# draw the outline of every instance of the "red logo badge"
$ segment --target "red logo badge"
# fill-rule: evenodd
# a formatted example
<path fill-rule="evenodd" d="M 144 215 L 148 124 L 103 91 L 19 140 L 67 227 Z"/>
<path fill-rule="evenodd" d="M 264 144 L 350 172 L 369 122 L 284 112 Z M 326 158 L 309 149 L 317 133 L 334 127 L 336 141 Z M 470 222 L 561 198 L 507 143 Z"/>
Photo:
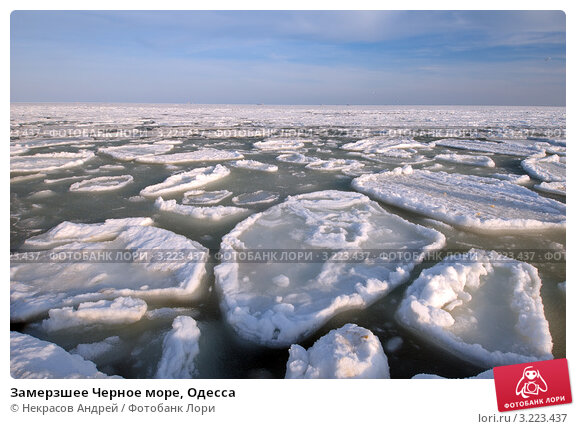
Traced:
<path fill-rule="evenodd" d="M 555 360 L 541 361 L 525 364 L 521 364 L 497 367 L 493 369 L 498 407 L 498 411 L 507 411 L 563 404 L 572 402 L 567 359 L 557 359 Z"/>

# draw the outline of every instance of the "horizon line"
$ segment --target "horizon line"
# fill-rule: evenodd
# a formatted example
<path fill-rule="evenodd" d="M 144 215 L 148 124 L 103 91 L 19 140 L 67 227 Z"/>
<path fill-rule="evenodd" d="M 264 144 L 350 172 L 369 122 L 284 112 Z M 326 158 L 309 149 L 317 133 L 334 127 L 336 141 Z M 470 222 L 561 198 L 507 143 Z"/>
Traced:
<path fill-rule="evenodd" d="M 487 107 L 561 107 L 566 108 L 566 104 L 466 104 L 450 103 L 446 104 L 410 103 L 384 104 L 372 103 L 368 104 L 346 103 L 320 103 L 316 104 L 306 103 L 218 103 L 173 102 L 153 102 L 147 101 L 143 102 L 135 101 L 12 101 L 11 99 L 10 104 L 163 104 L 200 106 L 205 105 L 220 105 L 243 106 L 350 106 L 348 107 L 357 106 L 432 106 L 436 107 L 441 106 L 464 106 Z"/>

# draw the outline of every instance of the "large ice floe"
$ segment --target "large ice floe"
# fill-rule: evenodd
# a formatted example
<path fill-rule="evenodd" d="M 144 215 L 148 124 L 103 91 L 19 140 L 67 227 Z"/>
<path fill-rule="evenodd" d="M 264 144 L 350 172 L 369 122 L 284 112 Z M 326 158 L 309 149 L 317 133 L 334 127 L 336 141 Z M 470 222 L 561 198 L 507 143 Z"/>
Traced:
<path fill-rule="evenodd" d="M 199 352 L 199 347 L 200 331 L 195 320 L 188 316 L 177 316 L 172 323 L 172 330 L 164 336 L 162 355 L 156 373 L 155 378 L 168 379 L 185 379 L 195 377 L 197 373 L 195 361 Z"/>
<path fill-rule="evenodd" d="M 425 270 L 408 288 L 396 314 L 398 321 L 424 339 L 430 341 L 451 353 L 479 366 L 487 368 L 518 363 L 552 359 L 552 341 L 540 294 L 541 282 L 537 269 L 529 264 L 511 259 L 495 252 L 471 249 L 468 253 L 450 256 L 431 268 Z"/>
<path fill-rule="evenodd" d="M 221 294 L 221 306 L 229 323 L 244 338 L 273 347 L 288 346 L 311 334 L 339 311 L 356 308 L 364 308 L 406 280 L 414 267 L 428 251 L 444 246 L 445 237 L 437 231 L 413 224 L 388 212 L 362 194 L 339 191 L 322 191 L 290 197 L 284 202 L 247 218 L 222 239 L 221 249 L 223 262 L 215 268 L 216 283 Z M 413 260 L 392 262 L 379 259 L 348 263 L 342 261 L 335 250 L 351 250 L 358 251 L 364 249 L 408 249 L 416 255 Z M 248 263 L 246 257 L 257 258 L 258 254 L 250 255 L 245 252 L 261 252 L 261 256 L 274 251 L 279 253 L 292 254 L 305 250 L 327 256 L 319 262 L 275 261 Z"/>
<path fill-rule="evenodd" d="M 22 249 L 37 251 L 38 262 L 12 262 L 11 267 L 11 320 L 16 322 L 33 320 L 53 309 L 63 309 L 59 316 L 78 319 L 87 312 L 89 305 L 85 304 L 75 310 L 62 307 L 75 307 L 83 303 L 114 299 L 123 296 L 152 300 L 188 300 L 199 292 L 201 281 L 205 273 L 205 257 L 208 250 L 196 242 L 169 231 L 152 226 L 152 220 L 148 218 L 129 218 L 125 219 L 110 219 L 103 223 L 91 224 L 80 224 L 64 222 L 43 234 L 26 240 Z M 155 253 L 175 249 L 190 254 L 190 258 L 179 260 L 167 261 Z M 116 303 L 116 307 L 108 304 L 89 304 L 98 308 L 98 312 L 104 311 L 111 312 L 120 304 L 125 308 L 129 303 Z"/>
<path fill-rule="evenodd" d="M 286 374 L 285 378 L 290 379 L 300 378 L 313 379 L 319 379 L 336 378 L 340 379 L 353 378 L 390 378 L 388 361 L 379 339 L 369 330 L 353 324 L 347 324 L 343 327 L 331 331 L 318 340 L 307 350 L 298 345 L 291 345 L 289 352 L 289 357 L 286 367 Z"/>
<path fill-rule="evenodd" d="M 72 192 L 105 192 L 118 190 L 128 185 L 134 181 L 133 175 L 122 175 L 120 176 L 103 176 L 89 179 L 73 183 L 69 189 Z"/>
<path fill-rule="evenodd" d="M 38 339 L 28 335 L 16 332 L 10 332 L 10 373 L 13 378 L 22 379 L 32 379 L 95 378 L 110 378 L 105 374 L 99 371 L 94 363 L 85 359 L 78 355 L 71 354 L 55 344 Z"/>
<path fill-rule="evenodd" d="M 532 177 L 539 180 L 547 182 L 559 182 L 566 181 L 566 166 L 565 159 L 557 155 L 552 155 L 547 157 L 540 157 L 536 156 L 530 157 L 522 161 L 521 164 L 524 170 Z"/>
<path fill-rule="evenodd" d="M 213 166 L 196 168 L 192 170 L 175 174 L 167 178 L 164 182 L 149 186 L 140 191 L 140 195 L 144 197 L 153 198 L 182 192 L 197 188 L 209 183 L 219 180 L 229 175 L 231 171 L 226 167 L 219 164 Z"/>
<path fill-rule="evenodd" d="M 394 152 L 398 150 L 419 148 L 430 149 L 434 147 L 435 143 L 421 143 L 411 138 L 400 138 L 382 137 L 376 136 L 354 142 L 345 144 L 340 148 L 347 151 L 362 152 L 366 154 L 370 154 Z"/>
<path fill-rule="evenodd" d="M 81 151 L 76 153 L 68 152 L 59 152 L 44 154 L 13 156 L 10 159 L 10 173 L 35 173 L 76 167 L 81 165 L 94 157 L 94 153 L 89 151 Z"/>
<path fill-rule="evenodd" d="M 529 156 L 544 152 L 542 145 L 534 142 L 518 140 L 518 141 L 513 140 L 495 141 L 473 140 L 450 139 L 441 139 L 434 142 L 438 146 L 447 147 L 472 151 L 476 151 L 515 156 Z"/>
<path fill-rule="evenodd" d="M 191 152 L 181 152 L 172 154 L 154 155 L 148 155 L 138 158 L 137 161 L 142 163 L 157 164 L 174 164 L 172 165 L 185 164 L 199 162 L 216 162 L 230 160 L 238 160 L 244 158 L 243 154 L 237 151 L 221 150 L 210 148 L 205 148 Z"/>
<path fill-rule="evenodd" d="M 364 175 L 353 180 L 352 187 L 384 202 L 457 226 L 471 229 L 486 233 L 495 233 L 508 230 L 512 231 L 552 229 L 566 229 L 566 206 L 560 202 L 543 197 L 535 192 L 505 180 L 485 177 L 420 170 L 414 170 L 409 166 L 375 174 Z"/>
<path fill-rule="evenodd" d="M 156 143 L 154 144 L 131 144 L 119 146 L 107 147 L 98 148 L 98 153 L 107 155 L 119 161 L 134 161 L 146 156 L 154 156 L 166 153 L 173 149 L 173 144 L 162 144 Z"/>
<path fill-rule="evenodd" d="M 198 220 L 219 221 L 242 218 L 251 213 L 249 209 L 231 206 L 213 206 L 207 207 L 178 204 L 175 199 L 166 201 L 159 197 L 155 202 L 155 207 L 161 212 L 178 215 Z"/>

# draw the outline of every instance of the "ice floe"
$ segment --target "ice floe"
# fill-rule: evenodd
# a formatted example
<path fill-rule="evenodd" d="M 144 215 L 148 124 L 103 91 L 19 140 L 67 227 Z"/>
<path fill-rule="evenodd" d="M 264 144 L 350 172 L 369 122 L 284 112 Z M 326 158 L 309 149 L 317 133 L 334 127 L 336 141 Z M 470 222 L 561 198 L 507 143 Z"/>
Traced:
<path fill-rule="evenodd" d="M 77 153 L 60 152 L 45 154 L 14 156 L 10 157 L 10 173 L 35 173 L 76 167 L 81 165 L 94 157 L 93 152 L 87 151 L 81 151 Z"/>
<path fill-rule="evenodd" d="M 247 205 L 266 204 L 271 203 L 276 201 L 280 198 L 279 194 L 272 192 L 262 190 L 254 192 L 241 194 L 232 198 L 232 202 L 237 205 Z"/>
<path fill-rule="evenodd" d="M 388 212 L 362 194 L 339 191 L 322 191 L 290 197 L 284 202 L 251 216 L 237 225 L 231 232 L 223 237 L 221 247 L 223 262 L 215 268 L 216 283 L 222 295 L 221 306 L 229 323 L 244 338 L 273 347 L 288 346 L 311 334 L 337 313 L 347 309 L 364 308 L 407 279 L 411 271 L 428 250 L 437 249 L 444 245 L 445 237 L 437 231 L 413 224 Z M 351 249 L 357 251 L 363 249 L 408 249 L 417 256 L 411 261 L 356 261 L 346 263 L 338 259 L 338 253 L 330 255 L 330 251 Z M 238 262 L 245 252 L 266 250 L 275 249 L 289 254 L 307 250 L 327 255 L 324 260 L 303 264 L 273 260 L 266 263 L 247 263 L 248 259 Z"/>
<path fill-rule="evenodd" d="M 201 333 L 196 322 L 193 318 L 186 316 L 179 316 L 174 319 L 172 326 L 172 330 L 165 335 L 163 343 L 162 356 L 159 362 L 155 378 L 164 379 L 186 379 L 191 378 L 197 375 L 196 365 L 195 361 L 199 352 L 199 341 Z"/>
<path fill-rule="evenodd" d="M 262 151 L 275 151 L 279 152 L 286 151 L 292 151 L 305 147 L 305 141 L 297 140 L 269 139 L 271 140 L 268 140 L 257 142 L 253 144 L 254 147 Z"/>
<path fill-rule="evenodd" d="M 124 296 L 144 299 L 148 301 L 165 300 L 188 300 L 198 294 L 205 271 L 206 249 L 198 243 L 169 231 L 151 226 L 152 220 L 145 218 L 130 219 L 116 219 L 97 224 L 79 224 L 64 222 L 44 234 L 26 240 L 22 248 L 32 250 L 46 250 L 37 252 L 38 262 L 15 262 L 11 264 L 11 303 L 10 312 L 12 321 L 29 321 L 48 313 L 52 309 L 60 309 L 64 307 L 74 307 L 82 303 L 113 299 Z M 190 257 L 168 261 L 160 256 L 171 248 L 185 253 Z"/>
<path fill-rule="evenodd" d="M 190 171 L 175 174 L 169 177 L 163 182 L 155 185 L 151 185 L 140 191 L 140 195 L 149 198 L 156 198 L 162 196 L 169 195 L 186 191 L 197 188 L 209 183 L 222 179 L 230 174 L 230 169 L 220 164 L 214 166 L 197 168 Z"/>
<path fill-rule="evenodd" d="M 33 173 L 35 174 L 20 175 L 13 177 L 10 178 L 10 184 L 21 183 L 36 180 L 40 180 L 46 177 L 47 175 L 43 173 Z"/>
<path fill-rule="evenodd" d="M 561 181 L 559 182 L 543 182 L 539 184 L 535 184 L 534 187 L 536 190 L 564 196 L 566 195 L 566 181 Z"/>
<path fill-rule="evenodd" d="M 99 371 L 94 363 L 85 359 L 78 355 L 69 353 L 55 344 L 24 334 L 16 332 L 10 332 L 10 372 L 12 377 L 18 379 L 55 379 L 72 378 L 76 379 L 95 378 L 110 378 L 105 374 Z"/>
<path fill-rule="evenodd" d="M 93 343 L 88 343 L 78 344 L 74 349 L 70 350 L 70 354 L 76 354 L 81 356 L 85 359 L 92 361 L 96 360 L 100 358 L 104 355 L 111 352 L 115 349 L 122 345 L 122 340 L 117 336 L 112 336 L 105 339 L 101 341 Z"/>
<path fill-rule="evenodd" d="M 205 148 L 191 152 L 180 152 L 171 154 L 157 155 L 148 155 L 138 158 L 137 161 L 142 163 L 157 164 L 173 164 L 171 165 L 185 164 L 199 162 L 217 162 L 229 160 L 238 160 L 244 158 L 243 154 L 237 151 L 229 151 L 209 148 Z"/>
<path fill-rule="evenodd" d="M 331 331 L 318 340 L 307 350 L 297 344 L 290 347 L 285 378 L 290 379 L 298 378 L 315 379 L 355 379 L 360 378 L 373 379 L 390 378 L 388 361 L 378 338 L 369 330 L 353 324 L 347 324 L 342 327 Z"/>
<path fill-rule="evenodd" d="M 282 162 L 296 164 L 307 164 L 320 161 L 320 159 L 316 157 L 311 157 L 304 155 L 300 153 L 286 153 L 276 157 L 277 160 Z"/>
<path fill-rule="evenodd" d="M 306 165 L 307 169 L 322 171 L 342 171 L 347 170 L 358 169 L 364 167 L 363 163 L 356 160 L 344 159 L 330 159 L 328 160 L 322 160 L 310 163 Z"/>
<path fill-rule="evenodd" d="M 411 138 L 372 137 L 343 145 L 342 145 L 341 149 L 349 151 L 355 151 L 362 152 L 367 154 L 372 153 L 385 153 L 396 150 L 420 148 L 429 149 L 433 148 L 436 144 L 432 143 L 421 143 Z"/>
<path fill-rule="evenodd" d="M 466 254 L 450 256 L 431 268 L 424 270 L 408 288 L 396 314 L 398 321 L 424 339 L 432 342 L 459 357 L 477 365 L 489 368 L 497 366 L 552 359 L 552 341 L 540 294 L 541 282 L 537 269 L 527 263 L 514 260 L 494 252 L 473 249 Z"/>
<path fill-rule="evenodd" d="M 213 206 L 207 207 L 186 205 L 178 204 L 175 199 L 166 201 L 159 197 L 155 202 L 155 206 L 159 211 L 188 217 L 191 219 L 200 220 L 219 221 L 242 218 L 251 213 L 249 209 L 231 206 Z"/>
<path fill-rule="evenodd" d="M 553 155 L 546 157 L 540 157 L 536 156 L 527 158 L 521 162 L 523 169 L 533 178 L 546 182 L 559 182 L 566 181 L 566 167 L 565 158 L 560 157 L 557 155 Z"/>
<path fill-rule="evenodd" d="M 544 152 L 541 146 L 533 142 L 523 140 L 513 141 L 515 140 L 501 141 L 465 140 L 454 139 L 443 139 L 435 141 L 435 145 L 440 146 L 454 148 L 472 151 L 488 152 L 490 153 L 517 156 L 529 156 Z"/>
<path fill-rule="evenodd" d="M 103 147 L 98 149 L 98 153 L 107 155 L 119 161 L 134 161 L 146 156 L 154 156 L 166 153 L 173 149 L 173 144 L 160 144 L 156 143 L 154 144 L 131 144 L 119 146 Z"/>
<path fill-rule="evenodd" d="M 129 297 L 120 297 L 113 300 L 102 300 L 94 302 L 81 302 L 76 309 L 72 307 L 66 307 L 48 310 L 49 318 L 43 321 L 42 326 L 46 331 L 55 331 L 65 329 L 95 325 L 114 325 L 135 323 L 140 320 L 147 310 L 147 306 L 146 302 L 140 299 Z"/>
<path fill-rule="evenodd" d="M 232 191 L 224 190 L 213 191 L 195 190 L 191 190 L 184 193 L 182 203 L 190 205 L 210 205 L 218 203 L 229 197 L 233 195 Z"/>
<path fill-rule="evenodd" d="M 476 166 L 485 167 L 495 167 L 495 163 L 490 157 L 486 156 L 463 155 L 459 154 L 441 154 L 435 156 L 434 160 L 459 164 Z"/>
<path fill-rule="evenodd" d="M 535 192 L 510 182 L 492 178 L 413 169 L 408 166 L 381 173 L 361 176 L 353 180 L 352 187 L 386 203 L 394 205 L 446 223 L 487 233 L 508 230 L 517 230 L 566 229 L 566 206 L 560 202 L 543 197 Z"/>
<path fill-rule="evenodd" d="M 119 176 L 103 176 L 89 179 L 74 183 L 70 186 L 69 190 L 72 192 L 103 192 L 114 191 L 123 188 L 133 182 L 134 180 L 133 176 L 129 175 L 123 175 Z"/>
<path fill-rule="evenodd" d="M 501 180 L 505 180 L 518 185 L 528 184 L 531 180 L 529 176 L 527 175 L 520 175 L 508 173 L 495 173 L 490 176 Z"/>
<path fill-rule="evenodd" d="M 231 166 L 237 168 L 267 172 L 278 172 L 278 166 L 257 161 L 253 160 L 239 160 L 237 161 L 233 161 L 228 164 Z"/>

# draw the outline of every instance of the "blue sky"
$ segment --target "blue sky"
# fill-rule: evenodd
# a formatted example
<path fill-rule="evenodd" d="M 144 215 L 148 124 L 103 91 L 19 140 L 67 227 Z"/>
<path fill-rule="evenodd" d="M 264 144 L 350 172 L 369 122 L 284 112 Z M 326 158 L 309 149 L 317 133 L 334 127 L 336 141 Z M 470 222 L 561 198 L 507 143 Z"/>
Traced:
<path fill-rule="evenodd" d="M 312 104 L 469 104 L 492 105 L 566 105 L 566 56 L 565 15 L 559 11 L 14 11 L 11 16 L 11 101 L 53 101 L 215 103 Z"/>

